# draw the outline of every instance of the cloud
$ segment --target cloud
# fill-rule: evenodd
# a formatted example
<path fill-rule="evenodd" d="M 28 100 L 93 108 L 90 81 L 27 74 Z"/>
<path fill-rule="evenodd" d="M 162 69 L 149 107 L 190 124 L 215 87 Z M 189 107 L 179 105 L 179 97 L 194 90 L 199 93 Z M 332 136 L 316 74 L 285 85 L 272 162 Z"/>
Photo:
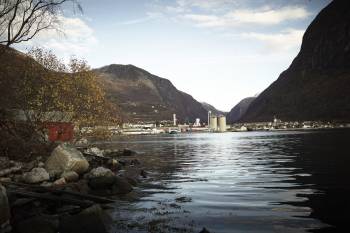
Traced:
<path fill-rule="evenodd" d="M 294 49 L 300 47 L 302 41 L 303 33 L 304 35 L 304 30 L 291 29 L 287 29 L 285 30 L 275 34 L 253 33 L 254 32 L 246 33 L 241 33 L 243 34 L 239 35 L 245 39 L 249 39 L 261 41 L 265 47 L 264 50 L 270 52 L 278 52 L 289 51 Z"/>
<path fill-rule="evenodd" d="M 211 10 L 215 9 L 224 8 L 228 6 L 228 5 L 232 5 L 232 3 L 235 3 L 231 0 L 177 0 L 176 2 L 179 8 L 180 7 L 187 8 L 191 7 L 195 7 L 200 9 Z"/>
<path fill-rule="evenodd" d="M 240 9 L 229 12 L 221 16 L 213 14 L 185 14 L 182 18 L 190 20 L 198 26 L 203 27 L 234 27 L 241 26 L 249 24 L 256 25 L 261 25 L 265 26 L 272 25 L 276 25 L 286 21 L 304 19 L 311 14 L 303 7 L 292 6 L 278 9 L 271 9 L 268 7 L 261 8 L 257 10 L 247 9 Z"/>
<path fill-rule="evenodd" d="M 278 9 L 274 9 L 264 8 L 256 11 L 252 10 L 240 10 L 234 11 L 228 14 L 227 13 L 227 17 L 235 20 L 241 23 L 247 23 L 267 25 L 271 25 L 278 24 L 285 21 L 289 20 L 293 20 L 304 19 L 311 14 L 303 7 L 292 6 L 294 7 L 286 7 Z"/>
<path fill-rule="evenodd" d="M 87 54 L 92 51 L 94 47 L 98 44 L 98 42 L 94 34 L 94 30 L 90 27 L 81 19 L 76 17 L 72 17 L 58 16 L 59 22 L 59 30 L 47 30 L 43 31 L 30 41 L 18 45 L 18 48 L 22 50 L 29 47 L 36 46 L 42 47 L 46 49 L 51 50 L 59 56 L 65 59 L 69 58 L 70 56 L 75 55 L 79 57 L 83 57 Z"/>
<path fill-rule="evenodd" d="M 231 8 L 228 6 L 236 5 L 235 1 L 231 0 L 180 0 L 172 1 L 168 4 L 165 3 L 160 1 L 154 0 L 153 4 L 148 4 L 151 6 L 155 9 L 162 12 L 162 13 L 167 14 L 174 16 L 174 15 L 177 16 L 185 14 L 189 14 L 197 10 L 209 12 L 222 12 L 223 10 L 227 10 Z"/>
<path fill-rule="evenodd" d="M 204 27 L 219 27 L 228 26 L 228 22 L 224 19 L 214 15 L 194 14 L 187 14 L 183 16 L 184 19 L 188 19 L 196 23 L 197 26 Z"/>
<path fill-rule="evenodd" d="M 147 16 L 145 17 L 134 19 L 118 23 L 120 24 L 118 25 L 131 25 L 138 24 L 150 21 L 151 20 L 159 18 L 163 16 L 163 14 L 159 12 L 146 12 Z"/>

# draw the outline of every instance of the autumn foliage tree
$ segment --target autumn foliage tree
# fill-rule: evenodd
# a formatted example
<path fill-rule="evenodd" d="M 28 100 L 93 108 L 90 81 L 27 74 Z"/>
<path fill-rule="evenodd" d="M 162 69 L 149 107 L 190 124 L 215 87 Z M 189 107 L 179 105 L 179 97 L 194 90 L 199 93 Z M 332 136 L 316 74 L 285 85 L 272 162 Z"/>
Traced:
<path fill-rule="evenodd" d="M 36 145 L 49 145 L 45 139 L 45 122 L 53 122 L 68 121 L 74 123 L 78 139 L 85 132 L 81 130 L 84 127 L 109 126 L 107 125 L 116 124 L 118 120 L 117 112 L 105 97 L 104 91 L 95 74 L 89 67 L 85 61 L 73 58 L 66 64 L 57 58 L 53 53 L 37 48 L 32 50 L 26 55 L 20 53 L 12 49 L 7 49 L 3 55 L 0 55 L 0 62 L 2 59 L 2 65 L 0 69 L 0 90 L 2 93 L 2 97 L 0 101 L 0 128 L 2 138 L 10 139 L 16 142 L 16 147 L 21 144 L 27 154 L 36 152 L 27 152 L 34 149 Z M 15 142 L 4 142 L 3 139 L 0 146 L 4 153 L 11 153 L 5 150 Z"/>
<path fill-rule="evenodd" d="M 30 98 L 26 108 L 35 110 L 39 112 L 50 112 L 55 111 L 67 113 L 75 124 L 79 126 L 89 126 L 98 124 L 102 125 L 115 120 L 110 111 L 111 107 L 108 101 L 106 100 L 104 91 L 95 74 L 86 63 L 86 61 L 72 58 L 67 65 L 58 59 L 55 55 L 50 52 L 38 48 L 30 51 L 29 54 L 33 59 L 41 65 L 32 67 L 26 70 L 31 72 L 30 77 L 37 77 L 33 79 L 29 78 L 28 82 L 23 85 L 25 95 Z M 39 90 L 37 87 L 38 77 L 40 80 Z"/>

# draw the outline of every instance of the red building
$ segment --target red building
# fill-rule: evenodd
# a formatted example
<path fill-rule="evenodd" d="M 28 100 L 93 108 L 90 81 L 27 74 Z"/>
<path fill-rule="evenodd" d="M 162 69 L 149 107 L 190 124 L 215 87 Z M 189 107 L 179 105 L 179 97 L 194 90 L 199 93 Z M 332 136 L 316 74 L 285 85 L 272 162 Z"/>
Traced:
<path fill-rule="evenodd" d="M 63 142 L 72 141 L 74 136 L 74 126 L 72 123 L 66 122 L 49 122 L 51 123 L 46 123 L 45 127 L 48 129 L 48 140 L 52 142 L 59 141 Z"/>
<path fill-rule="evenodd" d="M 13 112 L 15 115 L 15 119 L 19 121 L 27 122 L 29 120 L 32 122 L 36 122 L 39 124 L 43 125 L 45 129 L 47 129 L 46 133 L 47 138 L 50 142 L 54 142 L 58 141 L 63 142 L 72 141 L 74 136 L 74 125 L 72 122 L 72 113 L 55 111 L 49 112 L 37 112 L 29 110 L 30 111 L 18 110 L 14 110 Z"/>

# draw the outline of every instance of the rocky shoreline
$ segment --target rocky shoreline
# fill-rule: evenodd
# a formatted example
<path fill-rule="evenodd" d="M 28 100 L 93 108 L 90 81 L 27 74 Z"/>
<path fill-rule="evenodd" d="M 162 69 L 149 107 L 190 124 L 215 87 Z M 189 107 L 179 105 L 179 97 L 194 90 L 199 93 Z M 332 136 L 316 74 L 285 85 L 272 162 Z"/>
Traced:
<path fill-rule="evenodd" d="M 57 146 L 47 158 L 37 157 L 30 162 L 16 161 L 10 160 L 6 157 L 0 157 L 0 232 L 31 233 L 53 233 L 57 232 L 64 233 L 108 233 L 108 225 L 111 220 L 105 210 L 112 208 L 111 203 L 120 198 L 131 194 L 135 188 L 147 175 L 137 157 L 137 152 L 128 149 L 118 150 L 101 150 L 96 147 L 77 147 L 67 144 L 62 144 Z"/>

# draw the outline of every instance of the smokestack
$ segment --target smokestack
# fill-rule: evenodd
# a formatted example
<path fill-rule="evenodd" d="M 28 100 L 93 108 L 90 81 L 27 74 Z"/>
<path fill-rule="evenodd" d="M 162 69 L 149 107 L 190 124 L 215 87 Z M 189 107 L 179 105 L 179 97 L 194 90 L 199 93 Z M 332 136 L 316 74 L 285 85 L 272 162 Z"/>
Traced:
<path fill-rule="evenodd" d="M 176 114 L 173 114 L 173 125 L 176 126 L 177 124 Z"/>
<path fill-rule="evenodd" d="M 207 121 L 208 129 L 209 129 L 210 122 L 211 112 L 212 111 L 208 111 L 208 123 Z"/>

